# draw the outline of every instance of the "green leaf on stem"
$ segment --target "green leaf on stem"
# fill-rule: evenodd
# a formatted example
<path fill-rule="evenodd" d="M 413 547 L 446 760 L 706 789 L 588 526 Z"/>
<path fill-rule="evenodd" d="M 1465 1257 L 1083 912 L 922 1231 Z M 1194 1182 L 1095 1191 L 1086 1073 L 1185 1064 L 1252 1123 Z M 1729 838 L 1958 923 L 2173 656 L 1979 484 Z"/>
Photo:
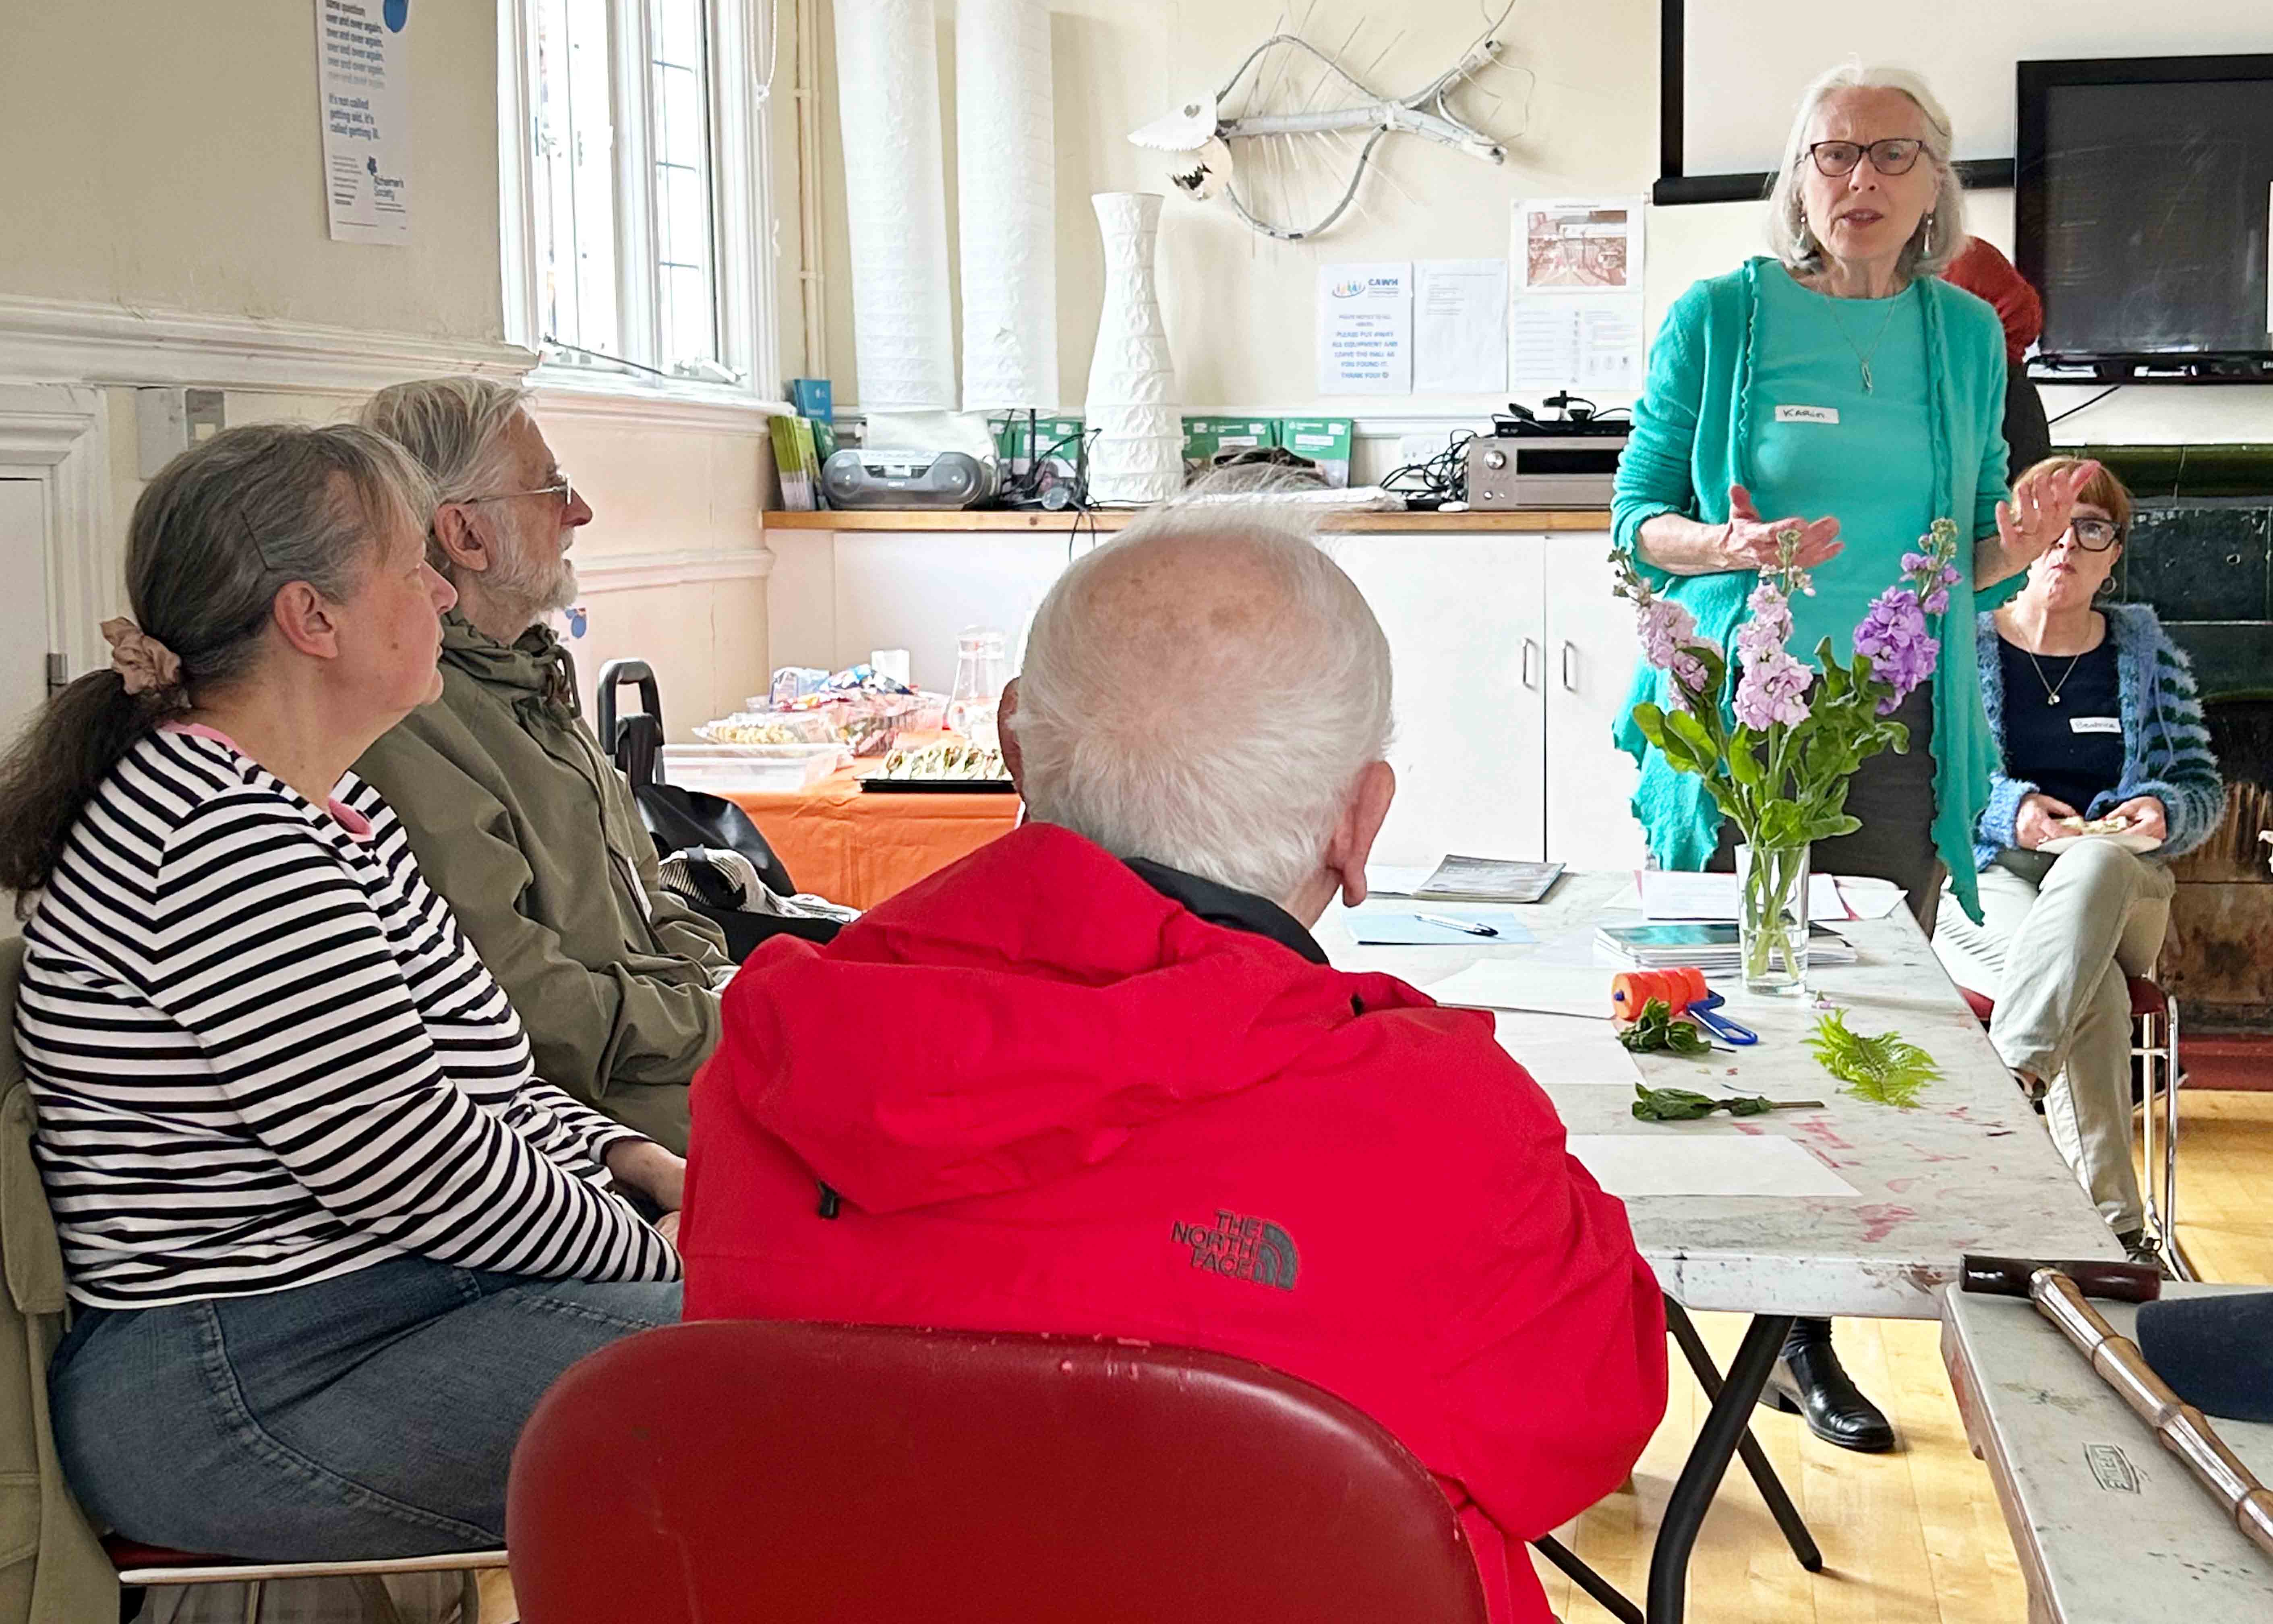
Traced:
<path fill-rule="evenodd" d="M 1916 1108 L 1917 1094 L 1929 1083 L 1941 1079 L 1941 1069 L 1925 1051 L 1891 1032 L 1869 1036 L 1856 1033 L 1846 1026 L 1843 1011 L 1834 1009 L 1819 1016 L 1807 1046 L 1828 1072 L 1846 1085 L 1845 1091 L 1864 1100 L 1904 1109 Z"/>
<path fill-rule="evenodd" d="M 1652 1052 L 1665 1050 L 1692 1057 L 1710 1053 L 1710 1045 L 1692 1022 L 1673 1019 L 1665 999 L 1653 998 L 1647 1001 L 1638 1019 L 1617 1033 L 1617 1041 L 1631 1052 Z"/>

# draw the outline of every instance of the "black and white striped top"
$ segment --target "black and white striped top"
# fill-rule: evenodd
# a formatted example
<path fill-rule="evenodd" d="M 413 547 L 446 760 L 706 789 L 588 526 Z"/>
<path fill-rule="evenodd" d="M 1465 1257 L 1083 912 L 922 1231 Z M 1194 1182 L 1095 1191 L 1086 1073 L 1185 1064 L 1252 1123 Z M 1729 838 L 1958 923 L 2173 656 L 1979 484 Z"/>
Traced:
<path fill-rule="evenodd" d="M 327 808 L 315 807 L 210 730 L 169 727 L 139 742 L 89 802 L 27 929 L 16 1034 L 38 1111 L 36 1153 L 76 1300 L 103 1308 L 131 1308 L 279 1289 L 345 1274 L 407 1252 L 476 1270 L 588 1280 L 674 1279 L 676 1255 L 628 1205 L 603 1190 L 602 1151 L 628 1132 L 535 1079 L 521 1024 L 441 901 L 420 879 L 401 828 L 375 791 L 349 774 Z"/>

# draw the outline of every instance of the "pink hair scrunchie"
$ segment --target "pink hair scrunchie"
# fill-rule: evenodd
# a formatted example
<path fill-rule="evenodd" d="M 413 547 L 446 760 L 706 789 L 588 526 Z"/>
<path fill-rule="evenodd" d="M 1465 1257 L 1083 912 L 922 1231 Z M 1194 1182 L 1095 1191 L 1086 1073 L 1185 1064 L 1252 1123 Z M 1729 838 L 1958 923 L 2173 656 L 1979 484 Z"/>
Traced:
<path fill-rule="evenodd" d="M 124 690 L 131 695 L 149 692 L 169 694 L 181 689 L 181 663 L 178 657 L 157 640 L 142 632 L 131 618 L 118 617 L 101 622 L 98 629 L 113 650 L 111 668 L 120 675 Z"/>

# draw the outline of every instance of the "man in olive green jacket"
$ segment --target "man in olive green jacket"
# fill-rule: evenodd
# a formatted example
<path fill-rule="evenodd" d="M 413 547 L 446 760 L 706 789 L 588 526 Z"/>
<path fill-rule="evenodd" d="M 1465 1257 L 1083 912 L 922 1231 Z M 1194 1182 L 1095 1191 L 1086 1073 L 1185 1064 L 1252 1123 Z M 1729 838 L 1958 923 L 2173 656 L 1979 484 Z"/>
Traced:
<path fill-rule="evenodd" d="M 719 1036 L 718 990 L 733 969 L 720 931 L 662 888 L 655 851 L 624 783 L 578 713 L 573 664 L 544 618 L 572 602 L 576 581 L 565 553 L 592 511 L 574 492 L 513 387 L 469 377 L 394 386 L 372 398 L 362 421 L 405 445 L 437 487 L 429 557 L 456 587 L 460 603 L 445 619 L 442 699 L 414 712 L 371 747 L 355 768 L 384 795 L 404 825 L 423 876 L 448 906 L 527 1026 L 539 1076 L 682 1154 L 687 1146 L 687 1086 Z"/>

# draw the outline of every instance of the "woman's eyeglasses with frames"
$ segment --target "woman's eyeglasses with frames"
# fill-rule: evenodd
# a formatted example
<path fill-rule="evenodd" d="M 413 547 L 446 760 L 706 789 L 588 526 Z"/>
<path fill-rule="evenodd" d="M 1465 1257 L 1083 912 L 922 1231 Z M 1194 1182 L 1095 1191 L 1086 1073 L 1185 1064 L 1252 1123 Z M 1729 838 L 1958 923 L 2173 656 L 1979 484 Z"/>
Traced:
<path fill-rule="evenodd" d="M 1844 177 L 1852 172 L 1867 152 L 1873 169 L 1883 177 L 1898 177 L 1911 171 L 1924 148 L 1923 141 L 1911 138 L 1888 138 L 1865 144 L 1842 140 L 1828 140 L 1812 143 L 1806 150 L 1819 172 L 1828 177 Z"/>
<path fill-rule="evenodd" d="M 2069 530 L 2077 545 L 2084 550 L 2096 553 L 2109 550 L 2121 538 L 2123 528 L 2112 520 L 2094 518 L 2078 518 L 2072 522 Z"/>

